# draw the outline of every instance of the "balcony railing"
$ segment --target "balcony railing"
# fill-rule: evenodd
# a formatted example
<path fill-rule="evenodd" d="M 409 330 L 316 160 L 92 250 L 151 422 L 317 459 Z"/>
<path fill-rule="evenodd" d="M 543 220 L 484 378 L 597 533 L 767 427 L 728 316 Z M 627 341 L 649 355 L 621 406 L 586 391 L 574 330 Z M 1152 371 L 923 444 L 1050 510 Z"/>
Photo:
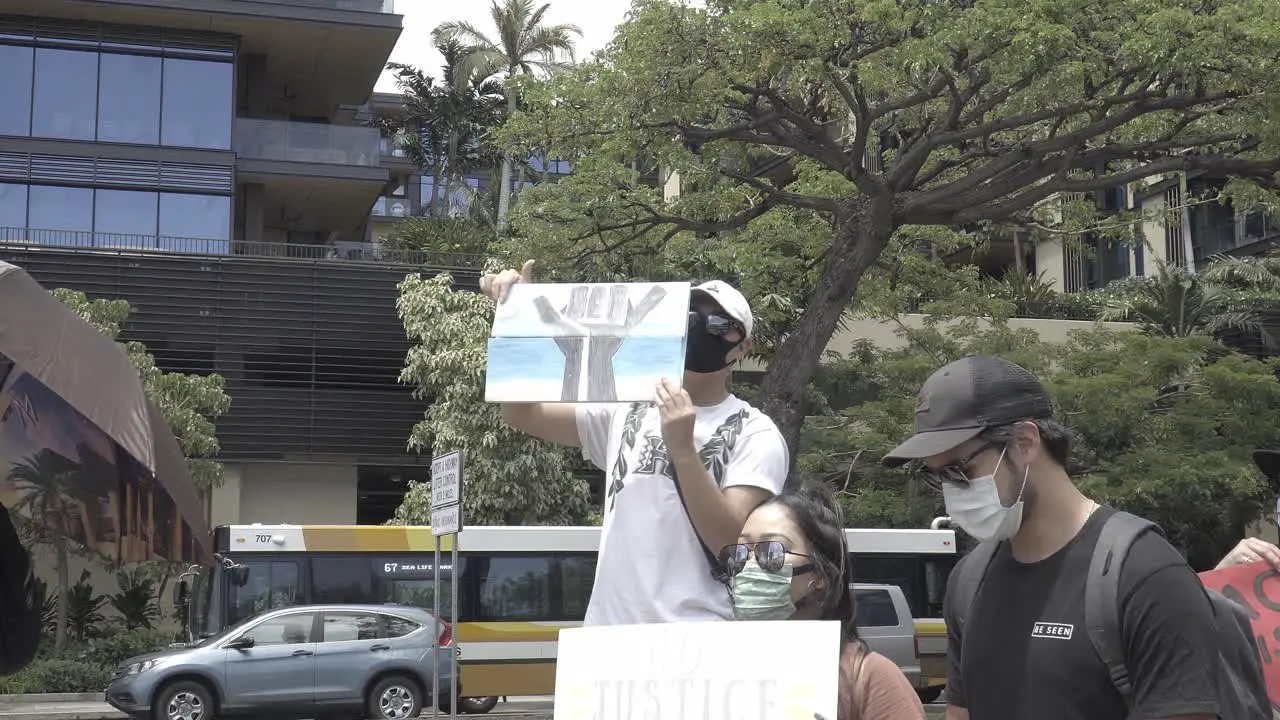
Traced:
<path fill-rule="evenodd" d="M 296 6 L 359 12 L 390 14 L 395 14 L 395 0 L 254 0 L 266 4 Z"/>
<path fill-rule="evenodd" d="M 390 249 L 373 244 L 335 246 L 208 239 L 0 227 L 0 246 L 30 249 L 42 248 L 94 252 L 208 256 L 242 256 L 291 260 L 361 262 L 383 265 L 426 266 L 434 268 L 478 269 L 483 267 L 483 256 L 466 253 L 435 253 L 413 250 Z"/>
<path fill-rule="evenodd" d="M 327 164 L 348 166 L 377 167 L 380 160 L 380 134 L 377 128 L 243 118 L 235 120 L 234 149 L 243 158 L 274 161 Z"/>

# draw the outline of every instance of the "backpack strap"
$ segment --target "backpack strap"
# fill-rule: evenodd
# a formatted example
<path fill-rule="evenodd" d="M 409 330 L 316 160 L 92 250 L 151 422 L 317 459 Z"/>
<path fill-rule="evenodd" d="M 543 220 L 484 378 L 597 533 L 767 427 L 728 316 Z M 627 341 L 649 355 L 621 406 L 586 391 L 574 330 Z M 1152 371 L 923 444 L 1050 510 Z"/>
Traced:
<path fill-rule="evenodd" d="M 988 568 L 1000 545 L 1000 542 L 988 541 L 981 543 L 967 554 L 953 573 L 952 585 L 947 592 L 948 601 L 952 602 L 953 616 L 962 632 Z"/>
<path fill-rule="evenodd" d="M 1119 584 L 1123 563 L 1134 541 L 1148 531 L 1162 532 L 1154 522 L 1123 512 L 1115 512 L 1104 524 L 1092 556 L 1085 589 L 1085 623 L 1088 634 L 1097 654 L 1106 666 L 1113 685 L 1128 704 L 1131 700 L 1132 688 L 1125 659 L 1124 646 L 1120 622 Z"/>

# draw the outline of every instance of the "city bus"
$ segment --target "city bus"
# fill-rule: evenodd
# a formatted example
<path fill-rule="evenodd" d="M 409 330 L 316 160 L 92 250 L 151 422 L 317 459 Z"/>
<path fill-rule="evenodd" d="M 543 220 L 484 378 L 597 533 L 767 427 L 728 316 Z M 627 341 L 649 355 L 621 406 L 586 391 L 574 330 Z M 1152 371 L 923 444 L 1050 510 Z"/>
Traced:
<path fill-rule="evenodd" d="M 562 628 L 581 626 L 592 587 L 601 529 L 597 527 L 520 527 L 474 526 L 457 534 L 458 567 L 449 567 L 453 537 L 441 537 L 440 614 L 454 624 L 462 664 L 461 685 L 466 697 L 495 701 L 498 696 L 553 695 L 557 633 Z M 216 527 L 214 535 L 217 563 L 188 572 L 175 590 L 189 641 L 215 633 L 259 612 L 290 605 L 326 603 L 401 603 L 434 609 L 434 539 L 428 526 L 341 526 L 253 524 Z M 855 582 L 893 584 L 902 588 L 915 619 L 922 655 L 928 642 L 946 638 L 940 619 L 947 576 L 956 560 L 956 542 L 953 530 L 850 529 L 846 531 Z M 457 581 L 458 608 L 451 607 L 452 584 Z"/>

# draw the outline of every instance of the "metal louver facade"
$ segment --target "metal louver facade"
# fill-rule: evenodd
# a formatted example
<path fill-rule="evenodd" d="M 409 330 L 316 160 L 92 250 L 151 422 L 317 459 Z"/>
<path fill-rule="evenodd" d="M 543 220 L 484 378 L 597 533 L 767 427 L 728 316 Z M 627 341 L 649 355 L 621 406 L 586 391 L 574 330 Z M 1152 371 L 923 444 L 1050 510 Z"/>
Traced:
<path fill-rule="evenodd" d="M 233 407 L 217 422 L 223 460 L 310 458 L 395 463 L 405 459 L 408 434 L 426 406 L 397 380 L 409 346 L 395 308 L 396 286 L 408 272 L 451 272 L 459 288 L 476 289 L 478 275 L 475 270 L 332 260 L 301 260 L 0 246 L 0 259 L 22 266 L 47 288 L 65 287 L 82 291 L 91 297 L 128 299 L 133 309 L 122 338 L 144 342 L 164 371 L 222 375 Z"/>

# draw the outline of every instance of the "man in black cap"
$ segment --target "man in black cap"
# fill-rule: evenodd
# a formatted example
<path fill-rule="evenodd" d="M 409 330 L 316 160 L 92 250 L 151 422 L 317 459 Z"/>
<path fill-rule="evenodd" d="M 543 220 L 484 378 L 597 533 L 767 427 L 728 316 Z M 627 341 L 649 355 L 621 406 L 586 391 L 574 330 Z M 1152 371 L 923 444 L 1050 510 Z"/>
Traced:
<path fill-rule="evenodd" d="M 919 460 L 925 480 L 942 491 L 952 522 L 980 541 L 990 541 L 960 561 L 949 579 L 945 612 L 948 635 L 948 719 L 953 720 L 1021 720 L 1031 718 L 1106 720 L 1128 718 L 1217 718 L 1220 711 L 1214 675 L 1204 669 L 1218 662 L 1212 609 L 1197 575 L 1158 533 L 1144 533 L 1133 542 L 1119 576 L 1121 643 L 1131 685 L 1131 710 L 1092 644 L 1084 616 L 1086 581 L 1105 520 L 1116 512 L 1082 495 L 1065 471 L 1071 434 L 1052 418 L 1052 402 L 1040 382 L 1027 370 L 996 357 L 974 355 L 954 362 L 933 373 L 920 391 L 916 405 L 915 434 L 883 458 L 889 468 Z M 959 577 L 967 575 L 966 587 L 958 589 Z M 987 564 L 968 568 L 971 560 Z"/>
<path fill-rule="evenodd" d="M 1256 537 L 1245 537 L 1219 563 L 1215 569 L 1219 569 L 1259 561 L 1265 561 L 1280 571 L 1280 548 L 1274 544 Z M 1275 519 L 1280 525 L 1280 451 L 1267 449 L 1257 449 L 1253 454 L 1254 462 L 1267 479 L 1272 492 L 1277 498 Z"/>

